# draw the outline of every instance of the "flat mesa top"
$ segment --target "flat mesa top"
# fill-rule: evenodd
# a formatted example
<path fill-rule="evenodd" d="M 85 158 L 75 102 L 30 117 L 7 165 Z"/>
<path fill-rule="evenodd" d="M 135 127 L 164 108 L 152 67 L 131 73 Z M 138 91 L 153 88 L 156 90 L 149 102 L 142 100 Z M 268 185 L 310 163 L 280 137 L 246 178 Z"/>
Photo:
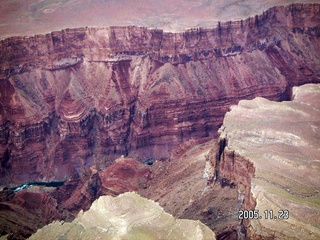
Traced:
<path fill-rule="evenodd" d="M 16 36 L 42 34 L 67 28 L 85 27 L 126 26 L 130 25 L 141 26 L 152 28 L 160 28 L 166 31 L 175 32 L 180 32 L 190 28 L 199 27 L 203 27 L 210 28 L 216 25 L 218 21 L 231 21 L 243 19 L 261 13 L 271 7 L 293 3 L 316 3 L 320 0 L 280 0 L 256 1 L 250 0 L 238 1 L 198 0 L 200 1 L 188 0 L 181 0 L 173 1 L 167 0 L 161 1 L 143 0 L 129 1 L 131 0 L 114 1 L 88 0 L 84 1 L 80 0 L 31 0 L 27 1 L 13 0 L 2 0 L 0 8 L 0 39 Z"/>

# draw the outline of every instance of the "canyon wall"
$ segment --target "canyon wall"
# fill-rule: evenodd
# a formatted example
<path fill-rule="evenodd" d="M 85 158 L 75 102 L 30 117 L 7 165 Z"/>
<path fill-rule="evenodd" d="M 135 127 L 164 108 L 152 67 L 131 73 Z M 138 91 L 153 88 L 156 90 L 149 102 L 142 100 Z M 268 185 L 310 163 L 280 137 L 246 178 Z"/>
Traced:
<path fill-rule="evenodd" d="M 0 185 L 10 185 L 39 180 L 43 181 L 62 180 L 74 175 L 81 175 L 93 164 L 100 170 L 109 165 L 120 155 L 135 157 L 143 161 L 170 158 L 172 147 L 192 139 L 211 138 L 215 136 L 230 105 L 237 103 L 241 99 L 250 99 L 260 96 L 273 100 L 285 100 L 290 98 L 292 86 L 312 82 L 320 82 L 319 38 L 320 34 L 320 4 L 295 4 L 289 6 L 272 8 L 260 15 L 242 21 L 219 23 L 217 27 L 210 29 L 194 29 L 181 33 L 169 33 L 159 30 L 140 27 L 121 27 L 69 29 L 31 37 L 13 37 L 0 41 Z"/>

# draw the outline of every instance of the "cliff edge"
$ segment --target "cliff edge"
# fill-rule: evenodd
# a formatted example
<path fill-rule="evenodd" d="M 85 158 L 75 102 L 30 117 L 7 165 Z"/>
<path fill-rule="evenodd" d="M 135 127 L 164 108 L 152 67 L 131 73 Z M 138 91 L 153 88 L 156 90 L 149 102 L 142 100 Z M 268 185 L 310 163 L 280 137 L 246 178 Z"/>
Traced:
<path fill-rule="evenodd" d="M 253 239 L 319 239 L 320 235 L 319 222 L 320 207 L 319 194 L 320 179 L 319 174 L 320 166 L 319 162 L 320 150 L 320 84 L 307 84 L 293 89 L 293 100 L 279 103 L 262 98 L 256 98 L 252 100 L 242 100 L 226 114 L 223 125 L 219 130 L 220 134 L 219 142 L 220 152 L 213 161 L 216 168 L 216 181 L 226 185 L 236 185 L 243 200 L 242 210 L 250 210 L 244 213 L 238 213 L 247 229 L 248 238 Z M 259 211 L 258 216 L 252 210 Z"/>

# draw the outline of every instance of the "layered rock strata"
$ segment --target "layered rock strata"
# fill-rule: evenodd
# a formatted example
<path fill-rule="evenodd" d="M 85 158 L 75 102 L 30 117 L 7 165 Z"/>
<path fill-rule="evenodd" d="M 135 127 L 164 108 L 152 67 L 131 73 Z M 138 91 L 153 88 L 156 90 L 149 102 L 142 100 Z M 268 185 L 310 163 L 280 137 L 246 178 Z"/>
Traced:
<path fill-rule="evenodd" d="M 28 239 L 120 239 L 191 239 L 200 240 L 215 239 L 215 234 L 206 226 L 199 221 L 195 221 L 183 219 L 176 219 L 171 215 L 167 213 L 156 203 L 150 200 L 140 197 L 137 193 L 129 192 L 120 195 L 117 197 L 105 196 L 101 197 L 94 202 L 88 211 L 84 212 L 80 212 L 76 219 L 70 223 L 56 222 L 50 224 L 39 230 L 32 236 Z"/>
<path fill-rule="evenodd" d="M 172 148 L 188 140 L 214 136 L 221 124 L 228 107 L 241 99 L 250 99 L 260 96 L 275 100 L 289 99 L 291 86 L 311 82 L 319 82 L 320 67 L 319 56 L 319 4 L 294 5 L 272 8 L 260 15 L 242 21 L 220 23 L 213 29 L 194 29 L 181 33 L 167 33 L 160 30 L 132 27 L 89 28 L 69 29 L 31 37 L 13 37 L 0 41 L 0 155 L 1 159 L 0 176 L 0 185 L 14 185 L 31 181 L 53 181 L 64 180 L 73 175 L 81 175 L 91 166 L 96 165 L 97 169 L 102 169 L 120 155 L 128 155 L 144 161 L 152 159 L 166 159 L 170 157 Z"/>
<path fill-rule="evenodd" d="M 293 100 L 279 103 L 273 102 L 263 98 L 256 98 L 252 100 L 242 100 L 226 114 L 223 125 L 220 129 L 220 135 L 219 142 L 220 150 L 213 162 L 216 174 L 215 179 L 223 185 L 234 185 L 239 191 L 243 199 L 242 210 L 258 210 L 261 218 L 253 219 L 248 218 L 242 221 L 247 228 L 248 239 L 320 239 L 319 221 L 320 207 L 320 195 L 319 191 L 320 181 L 319 173 L 320 167 L 319 161 L 320 151 L 320 84 L 307 84 L 293 89 Z"/>

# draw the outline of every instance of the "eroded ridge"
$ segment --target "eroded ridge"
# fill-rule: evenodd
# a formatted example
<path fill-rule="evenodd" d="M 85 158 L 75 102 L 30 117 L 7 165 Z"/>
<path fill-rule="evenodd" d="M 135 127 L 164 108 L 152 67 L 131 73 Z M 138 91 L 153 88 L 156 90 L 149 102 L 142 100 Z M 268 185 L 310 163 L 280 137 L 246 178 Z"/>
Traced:
<path fill-rule="evenodd" d="M 50 224 L 39 230 L 32 236 L 28 239 L 121 239 L 187 239 L 204 240 L 208 239 L 212 240 L 216 239 L 214 234 L 209 228 L 199 221 L 180 219 L 176 219 L 171 215 L 165 212 L 163 208 L 153 201 L 141 197 L 137 194 L 133 192 L 127 192 L 116 197 L 106 196 L 102 196 L 94 202 L 88 211 L 79 213 L 76 219 L 70 223 L 56 222 Z"/>

